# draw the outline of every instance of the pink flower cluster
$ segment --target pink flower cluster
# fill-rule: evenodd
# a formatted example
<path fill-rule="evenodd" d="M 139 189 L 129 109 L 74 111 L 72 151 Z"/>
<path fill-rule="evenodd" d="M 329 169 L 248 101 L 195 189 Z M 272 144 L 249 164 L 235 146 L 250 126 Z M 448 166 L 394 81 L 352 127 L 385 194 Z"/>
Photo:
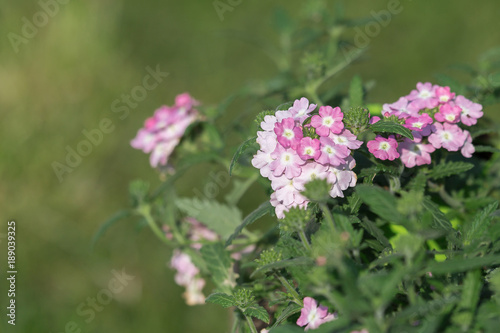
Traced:
<path fill-rule="evenodd" d="M 261 175 L 271 180 L 271 185 L 274 191 L 271 196 L 271 203 L 275 208 L 277 218 L 283 218 L 286 211 L 293 207 L 307 207 L 308 201 L 300 192 L 305 189 L 305 184 L 314 179 L 326 179 L 331 186 L 330 193 L 331 197 L 343 197 L 343 191 L 355 185 L 357 178 L 353 170 L 355 162 L 351 155 L 351 149 L 358 149 L 362 143 L 348 130 L 344 128 L 343 113 L 339 107 L 323 106 L 319 108 L 319 114 L 310 115 L 316 108 L 316 104 L 310 104 L 306 97 L 295 101 L 292 107 L 285 111 L 278 111 L 273 115 L 267 115 L 261 123 L 262 131 L 257 132 L 257 141 L 261 148 L 253 158 L 252 165 L 260 170 Z M 310 118 L 310 122 L 305 121 Z"/>
<path fill-rule="evenodd" d="M 198 112 L 194 107 L 200 103 L 195 100 L 186 92 L 177 96 L 175 100 L 175 105 L 171 107 L 167 106 L 163 106 L 155 111 L 154 115 L 146 120 L 143 128 L 139 130 L 136 136 L 131 142 L 131 146 L 136 149 L 140 149 L 145 153 L 151 153 L 150 158 L 150 163 L 152 167 L 156 167 L 160 165 L 166 165 L 170 156 L 175 148 L 179 143 L 186 129 L 198 116 Z"/>
<path fill-rule="evenodd" d="M 301 310 L 301 314 L 296 323 L 300 326 L 306 326 L 305 331 L 318 328 L 321 324 L 337 319 L 336 314 L 332 313 L 328 313 L 328 308 L 324 306 L 318 306 L 317 301 L 310 297 L 305 297 L 303 301 L 304 305 Z"/>
<path fill-rule="evenodd" d="M 478 119 L 483 116 L 482 106 L 469 100 L 463 96 L 451 92 L 449 87 L 443 87 L 429 83 L 418 83 L 417 88 L 408 95 L 400 98 L 397 102 L 383 105 L 382 113 L 384 117 L 396 116 L 404 122 L 404 126 L 412 131 L 414 141 L 407 138 L 390 136 L 386 138 L 379 135 L 367 143 L 368 150 L 377 158 L 384 160 L 393 160 L 399 157 L 405 166 L 410 168 L 431 163 L 431 153 L 440 148 L 450 151 L 460 151 L 464 157 L 470 158 L 475 151 L 470 132 L 457 126 L 461 123 L 466 126 L 476 125 Z"/>
<path fill-rule="evenodd" d="M 190 256 L 183 252 L 176 250 L 174 253 L 169 266 L 176 270 L 175 281 L 179 286 L 183 286 L 187 289 L 183 295 L 188 305 L 205 304 L 205 297 L 202 290 L 205 285 L 205 280 L 199 276 L 200 271 L 193 263 Z"/>

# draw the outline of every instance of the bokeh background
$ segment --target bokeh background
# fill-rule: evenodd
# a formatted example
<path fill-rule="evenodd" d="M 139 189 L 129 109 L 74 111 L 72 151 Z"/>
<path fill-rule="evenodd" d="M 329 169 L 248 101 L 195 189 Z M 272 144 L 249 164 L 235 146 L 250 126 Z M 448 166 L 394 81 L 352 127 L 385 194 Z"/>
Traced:
<path fill-rule="evenodd" d="M 260 48 L 241 39 L 227 37 L 234 32 L 260 39 L 278 42 L 269 19 L 277 7 L 285 8 L 293 17 L 300 13 L 304 2 L 295 0 L 261 1 L 243 0 L 220 19 L 211 0 L 161 1 L 104 0 L 66 1 L 45 25 L 15 49 L 8 37 L 10 33 L 20 34 L 26 17 L 30 22 L 42 8 L 38 1 L 2 1 L 0 12 L 0 169 L 1 247 L 0 300 L 2 332 L 65 332 L 67 323 L 73 321 L 81 332 L 229 332 L 230 318 L 227 311 L 214 305 L 187 307 L 181 296 L 183 290 L 172 282 L 174 273 L 166 266 L 171 254 L 148 229 L 138 229 L 134 219 L 125 220 L 112 227 L 91 252 L 90 241 L 98 226 L 116 211 L 128 205 L 128 183 L 138 177 L 156 183 L 159 175 L 149 167 L 147 156 L 129 147 L 129 142 L 143 122 L 159 105 L 172 104 L 176 94 L 187 91 L 205 104 L 215 104 L 246 83 L 271 77 L 278 71 Z M 334 79 L 348 82 L 356 72 L 365 80 L 375 80 L 376 85 L 367 98 L 369 102 L 391 102 L 410 91 L 418 81 L 434 80 L 434 73 L 449 71 L 448 65 L 456 63 L 475 64 L 479 54 L 500 44 L 500 1 L 484 0 L 479 3 L 466 0 L 419 1 L 401 0 L 403 10 L 370 41 L 365 57 Z M 61 183 L 52 169 L 53 161 L 64 162 L 68 145 L 74 149 L 84 137 L 81 131 L 96 129 L 103 118 L 110 118 L 115 127 L 72 172 L 65 174 Z M 17 319 L 15 328 L 6 324 L 6 223 L 9 219 L 17 221 Z M 147 68 L 158 66 L 170 75 L 122 120 L 112 110 L 112 102 L 141 84 Z M 97 295 L 122 268 L 135 278 L 88 322 L 76 312 L 80 304 Z M 388 0 L 345 1 L 346 17 L 369 17 L 371 12 L 388 8 Z M 202 181 L 192 174 L 180 181 L 179 192 L 189 195 Z M 252 198 L 243 204 L 246 211 L 262 199 Z M 498 114 L 498 104 L 486 108 L 486 114 Z M 235 106 L 228 115 L 237 115 L 239 111 Z"/>

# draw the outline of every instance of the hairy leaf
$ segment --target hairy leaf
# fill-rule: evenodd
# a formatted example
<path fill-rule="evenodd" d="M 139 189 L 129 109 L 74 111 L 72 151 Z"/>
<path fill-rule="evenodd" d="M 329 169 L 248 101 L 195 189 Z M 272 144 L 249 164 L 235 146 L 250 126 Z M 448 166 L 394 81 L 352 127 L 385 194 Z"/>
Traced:
<path fill-rule="evenodd" d="M 269 315 L 265 308 L 261 306 L 255 305 L 246 309 L 243 313 L 247 316 L 249 316 L 254 317 L 266 323 L 269 323 Z"/>
<path fill-rule="evenodd" d="M 464 162 L 455 162 L 451 161 L 449 162 L 441 163 L 435 166 L 430 172 L 428 176 L 433 179 L 438 179 L 465 172 L 473 168 L 474 166 L 473 164 Z"/>
<path fill-rule="evenodd" d="M 410 130 L 403 126 L 390 121 L 380 121 L 376 123 L 369 126 L 370 129 L 374 132 L 381 132 L 385 133 L 398 134 L 408 138 L 412 140 L 414 139 L 412 134 Z"/>
<path fill-rule="evenodd" d="M 229 270 L 231 266 L 231 259 L 229 254 L 224 248 L 223 243 L 216 243 L 212 244 L 207 244 L 202 247 L 200 251 L 202 256 L 206 263 L 208 271 L 211 273 L 211 277 L 215 284 L 220 288 L 226 289 L 228 285 L 229 279 Z"/>
<path fill-rule="evenodd" d="M 223 293 L 213 293 L 206 298 L 205 302 L 208 303 L 216 304 L 220 305 L 225 308 L 233 306 L 237 305 L 236 304 L 236 302 L 233 296 Z"/>

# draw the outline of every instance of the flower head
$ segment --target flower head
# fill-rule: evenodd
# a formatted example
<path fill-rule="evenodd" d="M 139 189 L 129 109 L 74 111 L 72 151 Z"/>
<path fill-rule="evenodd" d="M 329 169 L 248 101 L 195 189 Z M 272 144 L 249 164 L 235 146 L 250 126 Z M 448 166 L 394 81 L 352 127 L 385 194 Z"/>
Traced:
<path fill-rule="evenodd" d="M 320 146 L 320 141 L 317 139 L 313 139 L 309 137 L 306 137 L 301 139 L 299 146 L 297 150 L 298 155 L 304 160 L 312 159 L 316 159 L 321 155 Z"/>
<path fill-rule="evenodd" d="M 326 165 L 338 166 L 345 163 L 345 159 L 350 155 L 350 151 L 346 145 L 336 144 L 334 141 L 327 137 L 323 137 L 319 139 L 321 144 L 320 156 L 315 160 L 319 163 Z"/>
<path fill-rule="evenodd" d="M 448 103 L 441 105 L 439 109 L 439 112 L 434 115 L 434 117 L 437 121 L 442 122 L 455 123 L 459 122 L 462 109 L 458 106 L 455 105 L 451 103 Z"/>
<path fill-rule="evenodd" d="M 273 172 L 273 176 L 277 177 L 282 175 L 284 173 L 287 178 L 291 179 L 300 175 L 301 174 L 301 170 L 300 166 L 305 163 L 295 151 L 291 148 L 285 148 L 280 145 L 277 145 L 276 150 L 270 156 L 276 160 L 270 163 L 270 168 Z"/>
<path fill-rule="evenodd" d="M 322 324 L 336 319 L 336 315 L 332 313 L 328 313 L 328 308 L 324 306 L 318 306 L 317 301 L 310 297 L 305 297 L 303 301 L 304 306 L 301 310 L 301 314 L 296 323 L 301 327 L 306 326 L 305 331 L 318 328 Z"/>
<path fill-rule="evenodd" d="M 397 150 L 398 144 L 394 137 L 390 136 L 389 138 L 385 138 L 379 135 L 375 139 L 368 142 L 367 146 L 370 152 L 377 158 L 383 160 L 393 160 L 399 157 L 400 155 Z"/>
<path fill-rule="evenodd" d="M 340 108 L 338 107 L 333 108 L 329 106 L 322 106 L 319 110 L 319 115 L 314 115 L 311 119 L 311 125 L 316 129 L 316 133 L 320 136 L 324 137 L 328 136 L 330 132 L 335 134 L 339 134 L 343 130 L 344 126 L 343 119 L 343 114 Z"/>
<path fill-rule="evenodd" d="M 293 117 L 283 119 L 281 122 L 276 122 L 274 127 L 274 131 L 277 136 L 277 139 L 281 146 L 285 148 L 290 148 L 296 149 L 301 140 L 303 136 L 303 133 L 300 127 L 296 126 Z"/>
<path fill-rule="evenodd" d="M 413 106 L 421 109 L 426 108 L 430 109 L 434 108 L 439 104 L 439 100 L 436 95 L 437 86 L 433 86 L 430 82 L 424 83 L 420 83 L 420 81 L 417 85 L 417 89 L 412 91 L 408 96 L 406 96 Z"/>
<path fill-rule="evenodd" d="M 309 104 L 309 102 L 307 98 L 303 97 L 299 100 L 295 100 L 293 106 L 288 109 L 289 113 L 290 112 L 292 117 L 298 122 L 302 124 L 309 116 L 310 113 L 315 109 L 317 105 L 315 104 Z"/>
<path fill-rule="evenodd" d="M 434 152 L 435 148 L 430 144 L 425 144 L 421 143 L 422 139 L 415 134 L 414 137 L 414 141 L 407 138 L 398 146 L 398 150 L 401 156 L 401 161 L 406 167 L 410 168 L 431 163 L 431 158 L 430 153 Z"/>
<path fill-rule="evenodd" d="M 437 149 L 442 147 L 450 151 L 458 151 L 464 144 L 466 139 L 466 135 L 464 133 L 457 125 L 453 124 L 446 123 L 442 124 L 440 123 L 436 123 L 432 125 L 433 127 L 432 134 L 428 138 L 429 142 Z"/>
<path fill-rule="evenodd" d="M 404 126 L 409 129 L 419 132 L 422 136 L 428 136 L 431 132 L 431 126 L 429 126 L 433 123 L 433 119 L 427 114 L 425 113 L 416 117 L 412 117 L 406 118 Z"/>
<path fill-rule="evenodd" d="M 462 123 L 468 126 L 474 125 L 477 123 L 477 119 L 481 118 L 483 115 L 482 109 L 482 105 L 473 102 L 469 100 L 463 96 L 458 95 L 455 100 L 456 105 L 460 107 L 462 110 L 460 117 Z"/>

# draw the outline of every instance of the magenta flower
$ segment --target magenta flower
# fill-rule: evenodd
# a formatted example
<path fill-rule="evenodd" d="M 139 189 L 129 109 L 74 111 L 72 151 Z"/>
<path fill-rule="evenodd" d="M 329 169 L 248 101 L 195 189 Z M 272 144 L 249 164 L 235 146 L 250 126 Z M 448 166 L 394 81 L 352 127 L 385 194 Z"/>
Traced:
<path fill-rule="evenodd" d="M 430 144 L 425 144 L 421 143 L 421 138 L 415 135 L 413 141 L 407 138 L 401 143 L 399 145 L 398 149 L 400 153 L 402 162 L 406 167 L 410 168 L 431 163 L 431 158 L 430 153 L 434 152 L 435 148 Z"/>
<path fill-rule="evenodd" d="M 394 137 L 390 136 L 389 138 L 385 138 L 377 134 L 375 140 L 368 141 L 367 146 L 370 152 L 377 158 L 383 160 L 387 160 L 387 159 L 392 161 L 400 156 L 397 150 L 398 144 Z"/>
<path fill-rule="evenodd" d="M 189 110 L 195 106 L 199 105 L 199 102 L 197 101 L 188 94 L 190 93 L 182 93 L 184 94 L 177 95 L 175 99 L 175 106 L 179 108 L 184 108 L 185 110 Z"/>
<path fill-rule="evenodd" d="M 361 146 L 363 142 L 358 140 L 357 139 L 356 135 L 355 135 L 345 128 L 341 133 L 338 134 L 330 133 L 329 138 L 333 140 L 335 144 L 347 146 L 349 149 L 354 150 L 352 149 L 357 149 Z"/>
<path fill-rule="evenodd" d="M 315 109 L 317 105 L 315 104 L 309 104 L 309 102 L 307 98 L 303 97 L 299 100 L 295 100 L 293 106 L 288 109 L 294 119 L 301 124 L 308 118 L 310 113 Z"/>
<path fill-rule="evenodd" d="M 341 133 L 344 127 L 343 121 L 343 114 L 339 107 L 332 108 L 331 106 L 322 106 L 319 110 L 319 115 L 314 115 L 311 119 L 311 125 L 316 129 L 316 133 L 320 136 L 325 137 L 332 133 L 337 134 Z"/>
<path fill-rule="evenodd" d="M 474 125 L 477 123 L 477 119 L 481 118 L 483 115 L 482 109 L 482 105 L 473 102 L 469 100 L 462 95 L 457 96 L 455 101 L 456 105 L 462 109 L 461 118 L 462 123 L 468 126 Z"/>
<path fill-rule="evenodd" d="M 466 138 L 465 142 L 461 149 L 461 152 L 464 157 L 468 158 L 472 157 L 472 155 L 475 151 L 475 149 L 472 143 L 472 138 L 470 134 L 467 130 L 464 130 L 464 135 L 465 133 Z"/>
<path fill-rule="evenodd" d="M 327 137 L 320 137 L 321 149 L 321 155 L 315 160 L 319 163 L 326 165 L 338 166 L 345 163 L 345 159 L 350 155 L 350 151 L 348 147 L 344 145 L 337 144 L 336 145 L 334 141 Z"/>
<path fill-rule="evenodd" d="M 450 151 L 458 151 L 464 144 L 466 140 L 466 136 L 462 130 L 458 126 L 454 124 L 444 123 L 445 124 L 436 123 L 431 126 L 433 126 L 432 134 L 428 138 L 429 142 L 437 149 L 442 147 Z"/>
<path fill-rule="evenodd" d="M 435 108 L 439 103 L 439 101 L 436 95 L 436 90 L 438 86 L 433 86 L 430 82 L 424 83 L 420 83 L 420 81 L 417 85 L 417 89 L 412 91 L 407 97 L 407 98 L 414 106 L 420 109 L 426 108 L 431 109 Z"/>
<path fill-rule="evenodd" d="M 298 155 L 304 160 L 312 159 L 316 159 L 321 155 L 320 146 L 320 141 L 317 139 L 313 139 L 309 137 L 306 137 L 301 139 L 299 146 L 297 150 Z"/>
<path fill-rule="evenodd" d="M 406 97 L 401 97 L 397 102 L 390 104 L 383 104 L 382 115 L 386 117 L 393 115 L 397 116 L 399 118 L 405 118 L 413 116 L 418 116 L 418 112 L 419 112 L 421 108 L 410 102 Z"/>
<path fill-rule="evenodd" d="M 435 91 L 436 98 L 438 99 L 440 103 L 446 103 L 453 99 L 455 97 L 455 93 L 450 92 L 450 87 L 446 86 L 447 87 L 442 87 L 438 86 Z"/>
<path fill-rule="evenodd" d="M 301 128 L 296 126 L 293 118 L 289 117 L 282 120 L 283 121 L 275 123 L 274 131 L 277 136 L 277 141 L 285 148 L 290 148 L 296 149 L 299 144 L 301 139 L 302 139 L 303 135 Z"/>
<path fill-rule="evenodd" d="M 433 123 L 433 119 L 427 114 L 425 113 L 417 117 L 412 117 L 406 118 L 404 126 L 409 129 L 419 132 L 422 136 L 428 136 L 431 132 L 431 126 L 429 126 Z"/>
<path fill-rule="evenodd" d="M 140 149 L 145 153 L 149 153 L 155 148 L 157 141 L 157 137 L 155 133 L 153 133 L 146 129 L 140 129 L 137 134 L 135 138 L 130 142 L 131 146 L 136 149 Z"/>
<path fill-rule="evenodd" d="M 301 173 L 301 166 L 306 162 L 300 158 L 300 156 L 294 150 L 290 148 L 286 149 L 280 145 L 277 145 L 276 150 L 270 156 L 275 159 L 270 165 L 270 168 L 273 172 L 273 176 L 278 177 L 284 173 L 287 178 L 291 179 L 294 177 L 298 177 Z"/>
<path fill-rule="evenodd" d="M 369 124 L 374 124 L 380 121 L 381 119 L 380 117 L 376 116 L 372 116 L 371 118 L 370 116 Z"/>
<path fill-rule="evenodd" d="M 455 123 L 459 122 L 462 109 L 458 106 L 455 105 L 451 103 L 448 103 L 441 105 L 439 109 L 439 112 L 434 115 L 434 117 L 437 121 L 442 122 Z"/>
<path fill-rule="evenodd" d="M 301 314 L 296 323 L 301 327 L 306 326 L 305 331 L 318 328 L 322 324 L 336 319 L 336 315 L 328 313 L 328 308 L 324 306 L 318 306 L 318 304 L 313 298 L 309 297 L 305 297 L 303 301 L 305 306 L 301 310 Z"/>

